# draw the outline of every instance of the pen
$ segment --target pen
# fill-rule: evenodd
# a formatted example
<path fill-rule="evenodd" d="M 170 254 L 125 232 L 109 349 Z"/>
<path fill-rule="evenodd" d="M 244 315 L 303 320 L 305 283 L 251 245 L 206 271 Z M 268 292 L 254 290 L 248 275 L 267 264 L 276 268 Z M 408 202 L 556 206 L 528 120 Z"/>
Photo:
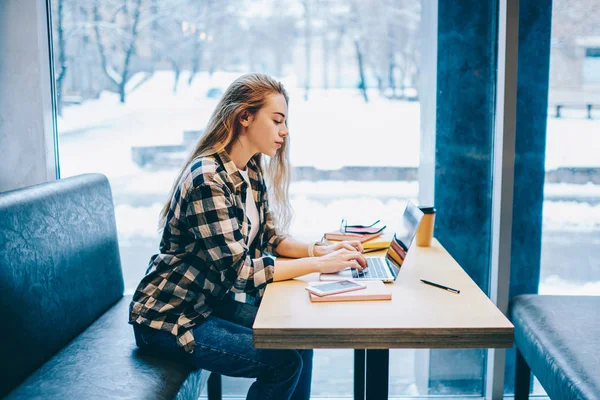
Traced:
<path fill-rule="evenodd" d="M 423 283 L 440 288 L 456 294 L 460 294 L 460 290 L 455 289 L 442 285 L 435 283 L 422 279 L 420 279 Z"/>

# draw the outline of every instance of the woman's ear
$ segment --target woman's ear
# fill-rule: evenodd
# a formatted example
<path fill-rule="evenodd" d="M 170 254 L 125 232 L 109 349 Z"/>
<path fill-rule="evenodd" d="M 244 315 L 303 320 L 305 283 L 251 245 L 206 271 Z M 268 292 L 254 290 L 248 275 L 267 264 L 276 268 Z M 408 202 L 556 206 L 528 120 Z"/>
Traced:
<path fill-rule="evenodd" d="M 248 111 L 243 111 L 240 116 L 240 123 L 243 127 L 247 128 L 251 122 L 252 116 Z"/>

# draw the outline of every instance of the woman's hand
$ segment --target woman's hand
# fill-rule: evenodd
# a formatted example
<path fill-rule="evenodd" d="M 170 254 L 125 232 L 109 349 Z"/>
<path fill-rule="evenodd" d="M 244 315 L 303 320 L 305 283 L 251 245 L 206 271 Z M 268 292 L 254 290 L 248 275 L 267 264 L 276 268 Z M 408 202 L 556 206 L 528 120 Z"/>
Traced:
<path fill-rule="evenodd" d="M 345 248 L 341 248 L 317 258 L 317 266 L 318 272 L 325 273 L 335 273 L 350 267 L 358 269 L 360 271 L 367 267 L 367 262 L 364 256 L 358 251 Z"/>
<path fill-rule="evenodd" d="M 314 253 L 316 257 L 323 256 L 334 252 L 341 249 L 345 249 L 351 251 L 357 251 L 361 253 L 365 251 L 360 241 L 356 240 L 350 240 L 348 241 L 343 241 L 336 243 L 323 246 L 324 245 L 319 245 L 314 247 Z"/>

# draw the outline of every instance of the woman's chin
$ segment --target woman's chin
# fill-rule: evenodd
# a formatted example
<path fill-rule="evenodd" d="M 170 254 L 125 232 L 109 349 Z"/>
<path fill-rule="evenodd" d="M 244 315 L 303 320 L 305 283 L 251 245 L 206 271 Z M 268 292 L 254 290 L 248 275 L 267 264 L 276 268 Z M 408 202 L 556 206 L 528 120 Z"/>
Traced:
<path fill-rule="evenodd" d="M 267 152 L 262 153 L 269 157 L 274 157 L 276 154 L 278 149 L 272 149 Z"/>

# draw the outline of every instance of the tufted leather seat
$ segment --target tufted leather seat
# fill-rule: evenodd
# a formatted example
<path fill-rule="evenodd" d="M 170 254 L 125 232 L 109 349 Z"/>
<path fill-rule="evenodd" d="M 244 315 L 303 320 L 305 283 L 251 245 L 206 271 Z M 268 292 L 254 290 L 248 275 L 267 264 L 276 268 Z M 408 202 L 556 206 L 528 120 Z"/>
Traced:
<path fill-rule="evenodd" d="M 529 391 L 529 368 L 552 399 L 600 399 L 600 336 L 600 296 L 569 296 L 523 295 L 515 297 L 511 302 L 510 313 L 514 326 L 515 342 L 518 350 L 517 363 L 517 379 L 515 399 L 527 398 Z"/>
<path fill-rule="evenodd" d="M 0 343 L 0 395 L 12 399 L 197 399 L 208 375 L 177 363 L 152 357 L 136 349 L 132 327 L 127 323 L 130 298 L 122 296 L 124 289 L 111 191 L 107 178 L 98 174 L 87 174 L 0 194 L 0 308 L 2 312 L 2 339 Z"/>
<path fill-rule="evenodd" d="M 81 334 L 47 362 L 9 395 L 6 399 L 116 399 L 196 399 L 209 376 L 199 371 L 193 371 L 177 363 L 155 358 L 136 348 L 132 327 L 127 324 L 128 308 L 131 297 L 126 295 Z"/>

